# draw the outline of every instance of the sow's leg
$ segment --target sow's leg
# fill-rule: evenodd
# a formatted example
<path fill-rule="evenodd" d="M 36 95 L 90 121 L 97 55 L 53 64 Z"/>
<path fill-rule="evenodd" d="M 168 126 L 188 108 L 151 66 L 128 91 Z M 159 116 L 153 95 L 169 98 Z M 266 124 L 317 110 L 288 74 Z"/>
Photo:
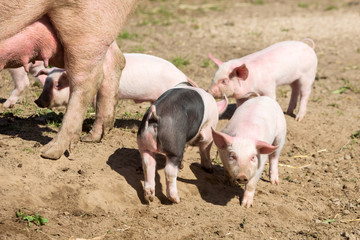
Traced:
<path fill-rule="evenodd" d="M 70 86 L 70 96 L 68 106 L 59 132 L 55 138 L 43 148 L 42 158 L 57 159 L 61 157 L 65 150 L 71 147 L 71 143 L 78 141 L 81 133 L 82 124 L 87 107 L 100 87 L 104 76 L 104 71 L 103 66 L 105 55 L 110 45 L 114 40 L 118 34 L 131 8 L 133 1 L 121 1 L 117 0 L 97 1 L 96 0 L 88 1 L 82 0 L 75 3 L 68 3 L 64 9 L 61 4 L 48 13 L 53 24 L 58 31 L 64 47 L 65 68 L 68 74 Z M 103 118 L 104 128 L 111 128 L 107 125 L 113 124 L 114 112 L 114 106 L 107 107 L 108 102 L 101 100 L 98 104 L 97 109 L 105 108 L 112 110 Z M 118 81 L 120 77 L 120 71 L 116 70 L 114 80 Z M 116 87 L 110 91 L 117 92 Z M 116 93 L 111 93 L 112 98 Z M 110 104 L 114 104 L 114 101 L 110 102 Z"/>
<path fill-rule="evenodd" d="M 125 59 L 122 53 L 118 47 L 115 41 L 114 41 L 109 48 L 107 52 L 105 57 L 104 68 L 104 79 L 102 84 L 98 92 L 97 97 L 96 111 L 97 115 L 94 124 L 90 133 L 83 137 L 81 140 L 85 142 L 99 142 L 104 134 L 112 128 L 114 124 L 115 118 L 115 110 L 118 100 L 118 94 L 119 82 L 121 71 L 125 65 Z"/>

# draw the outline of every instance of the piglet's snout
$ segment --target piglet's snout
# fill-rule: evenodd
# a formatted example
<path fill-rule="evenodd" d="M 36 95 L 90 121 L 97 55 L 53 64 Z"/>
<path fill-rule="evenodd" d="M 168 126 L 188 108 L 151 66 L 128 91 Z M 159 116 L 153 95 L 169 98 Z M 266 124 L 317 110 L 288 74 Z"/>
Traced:
<path fill-rule="evenodd" d="M 239 174 L 236 178 L 236 182 L 240 184 L 244 184 L 248 183 L 248 179 L 246 175 L 244 174 Z"/>

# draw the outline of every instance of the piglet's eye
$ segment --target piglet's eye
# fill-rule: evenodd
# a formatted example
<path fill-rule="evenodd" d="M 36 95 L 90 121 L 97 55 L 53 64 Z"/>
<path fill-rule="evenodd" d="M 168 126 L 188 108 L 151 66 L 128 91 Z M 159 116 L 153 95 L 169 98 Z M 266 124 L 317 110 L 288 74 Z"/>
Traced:
<path fill-rule="evenodd" d="M 221 79 L 221 83 L 225 85 L 228 84 L 228 80 L 227 79 L 223 79 L 222 81 Z"/>
<path fill-rule="evenodd" d="M 229 155 L 229 160 L 236 161 L 237 159 L 237 157 L 235 153 L 234 152 L 230 152 Z"/>
<path fill-rule="evenodd" d="M 255 156 L 252 156 L 251 159 L 252 162 L 255 162 L 256 160 Z"/>

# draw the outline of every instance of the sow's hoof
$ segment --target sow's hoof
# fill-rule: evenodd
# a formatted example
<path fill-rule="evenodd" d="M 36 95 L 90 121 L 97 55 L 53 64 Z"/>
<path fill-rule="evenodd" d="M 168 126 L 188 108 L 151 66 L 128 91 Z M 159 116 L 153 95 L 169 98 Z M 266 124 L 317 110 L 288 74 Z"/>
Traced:
<path fill-rule="evenodd" d="M 84 142 L 95 142 L 97 143 L 101 142 L 101 135 L 97 135 L 90 132 L 90 133 L 87 134 L 81 138 L 81 141 Z"/>
<path fill-rule="evenodd" d="M 64 153 L 65 151 L 56 147 L 57 146 L 54 146 L 50 147 L 50 148 L 46 150 L 41 153 L 41 157 L 48 159 L 56 160 L 60 158 Z"/>

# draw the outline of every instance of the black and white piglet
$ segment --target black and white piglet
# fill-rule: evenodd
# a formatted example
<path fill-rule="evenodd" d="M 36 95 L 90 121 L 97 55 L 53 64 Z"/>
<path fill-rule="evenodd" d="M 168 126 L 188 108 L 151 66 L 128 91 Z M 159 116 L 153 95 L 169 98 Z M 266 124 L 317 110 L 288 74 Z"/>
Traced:
<path fill-rule="evenodd" d="M 163 153 L 166 157 L 165 175 L 166 177 L 166 195 L 173 203 L 179 203 L 180 199 L 177 190 L 176 182 L 178 171 L 182 161 L 185 147 L 188 144 L 193 146 L 198 145 L 201 157 L 201 165 L 206 171 L 211 171 L 212 167 L 210 157 L 210 149 L 213 141 L 211 128 L 216 128 L 219 114 L 225 111 L 228 103 L 226 98 L 220 102 L 216 102 L 212 95 L 200 88 L 189 86 L 185 84 L 180 84 L 161 95 L 148 110 L 144 116 L 138 131 L 137 138 L 138 146 L 141 156 L 145 180 L 144 187 L 144 194 L 147 202 L 152 201 L 155 195 L 155 176 L 156 166 L 155 153 Z"/>

